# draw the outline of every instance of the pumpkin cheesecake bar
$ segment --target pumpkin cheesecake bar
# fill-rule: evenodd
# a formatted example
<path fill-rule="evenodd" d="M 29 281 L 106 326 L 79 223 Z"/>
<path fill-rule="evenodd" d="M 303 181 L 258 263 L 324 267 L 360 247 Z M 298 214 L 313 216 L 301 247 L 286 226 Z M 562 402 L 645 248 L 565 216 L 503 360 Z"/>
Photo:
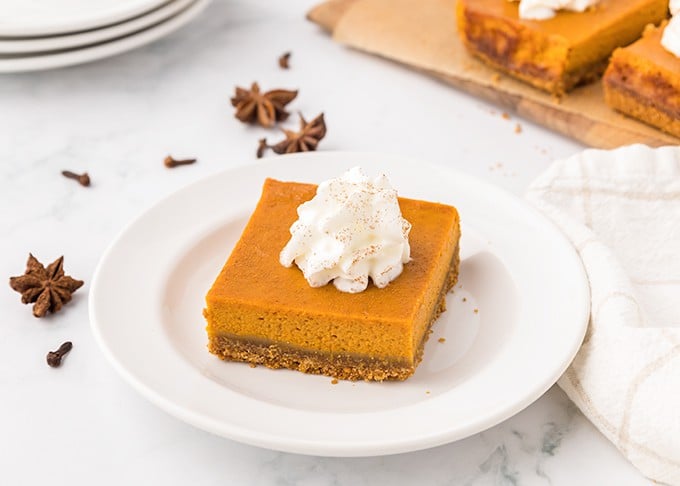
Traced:
<path fill-rule="evenodd" d="M 520 18 L 519 3 L 507 0 L 457 0 L 457 20 L 459 32 L 467 49 L 475 56 L 493 67 L 554 95 L 562 95 L 575 87 L 595 80 L 604 72 L 609 57 L 614 49 L 631 43 L 639 37 L 648 23 L 657 24 L 667 17 L 667 0 L 602 0 L 583 12 L 558 10 L 553 17 L 539 20 Z"/>
<path fill-rule="evenodd" d="M 656 27 L 650 26 L 645 32 L 642 38 L 628 47 L 615 50 L 603 80 L 605 99 L 608 105 L 621 112 L 680 138 L 680 59 L 663 47 L 661 41 L 663 31 L 666 26 Z"/>
<path fill-rule="evenodd" d="M 352 380 L 403 380 L 413 374 L 421 358 L 431 325 L 445 309 L 445 296 L 457 281 L 459 261 L 458 245 L 460 234 L 458 213 L 452 206 L 399 197 L 398 203 L 404 216 L 411 224 L 410 239 L 411 261 L 404 266 L 401 274 L 384 288 L 369 284 L 365 291 L 354 293 L 342 292 L 332 285 L 311 288 L 299 268 L 286 268 L 279 261 L 281 251 L 290 237 L 289 229 L 296 220 L 298 206 L 314 197 L 318 186 L 266 179 L 260 200 L 238 242 L 207 295 L 205 310 L 210 352 L 225 360 L 247 362 Z"/>

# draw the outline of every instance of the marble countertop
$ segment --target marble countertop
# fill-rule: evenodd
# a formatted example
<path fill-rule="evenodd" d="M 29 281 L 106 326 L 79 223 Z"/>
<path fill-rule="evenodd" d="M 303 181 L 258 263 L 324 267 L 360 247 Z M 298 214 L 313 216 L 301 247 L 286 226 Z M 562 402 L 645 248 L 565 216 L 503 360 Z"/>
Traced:
<path fill-rule="evenodd" d="M 233 118 L 229 98 L 234 86 L 258 80 L 264 88 L 285 87 L 301 89 L 295 107 L 311 117 L 324 110 L 329 130 L 319 149 L 383 151 L 415 156 L 469 172 L 518 194 L 555 158 L 570 155 L 583 147 L 521 119 L 503 117 L 501 110 L 398 65 L 341 47 L 303 17 L 315 1 L 216 0 L 197 20 L 167 38 L 133 52 L 83 66 L 38 73 L 0 76 L 0 275 L 20 275 L 29 251 L 48 263 L 64 253 L 68 272 L 87 283 L 56 318 L 36 320 L 8 286 L 0 293 L 2 358 L 0 364 L 0 483 L 9 485 L 64 484 L 183 484 L 373 485 L 442 484 L 497 485 L 649 484 L 555 387 L 523 412 L 493 428 L 458 442 L 428 450 L 393 456 L 351 459 L 312 457 L 262 450 L 210 435 L 170 417 L 142 398 L 115 373 L 94 342 L 88 326 L 87 297 L 89 280 L 102 253 L 127 222 L 160 199 L 195 180 L 234 166 L 256 163 L 257 139 L 271 132 L 242 125 Z M 69 339 L 75 347 L 60 369 L 51 369 L 45 365 L 44 354 Z M 163 158 L 170 153 L 178 157 L 196 156 L 199 163 L 170 171 L 162 166 Z M 93 185 L 86 189 L 59 175 L 61 170 L 89 171 Z M 288 49 L 293 52 L 289 71 L 278 69 L 277 57 Z"/>

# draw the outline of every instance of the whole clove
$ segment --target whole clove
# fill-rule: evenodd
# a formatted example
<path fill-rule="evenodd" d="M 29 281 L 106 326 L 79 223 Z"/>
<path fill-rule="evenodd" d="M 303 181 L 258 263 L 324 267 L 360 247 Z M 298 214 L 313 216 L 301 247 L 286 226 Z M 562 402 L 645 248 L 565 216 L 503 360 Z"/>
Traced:
<path fill-rule="evenodd" d="M 286 52 L 279 57 L 278 62 L 279 66 L 283 69 L 289 69 L 289 61 L 292 53 L 290 52 Z"/>
<path fill-rule="evenodd" d="M 194 163 L 198 160 L 194 158 L 192 159 L 187 159 L 177 160 L 172 157 L 173 156 L 168 155 L 164 160 L 164 165 L 168 168 L 173 168 L 179 166 L 185 165 L 189 165 Z"/>
<path fill-rule="evenodd" d="M 78 174 L 67 170 L 62 171 L 62 175 L 67 178 L 75 180 L 81 185 L 85 187 L 90 186 L 91 181 L 89 176 L 87 172 L 82 174 Z"/>
<path fill-rule="evenodd" d="M 72 347 L 72 342 L 68 341 L 62 344 L 56 351 L 52 351 L 48 352 L 46 358 L 47 364 L 51 367 L 59 367 L 64 356 L 71 351 Z"/>
<path fill-rule="evenodd" d="M 261 158 L 264 154 L 265 151 L 269 148 L 270 148 L 267 142 L 266 138 L 263 138 L 259 140 L 259 142 L 256 154 L 257 158 Z"/>

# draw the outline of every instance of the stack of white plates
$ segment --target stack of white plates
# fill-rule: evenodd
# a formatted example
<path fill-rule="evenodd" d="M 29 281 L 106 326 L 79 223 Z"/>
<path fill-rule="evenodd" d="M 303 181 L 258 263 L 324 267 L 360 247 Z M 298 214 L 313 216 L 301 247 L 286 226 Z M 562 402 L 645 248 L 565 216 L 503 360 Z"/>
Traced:
<path fill-rule="evenodd" d="M 153 41 L 170 33 L 186 23 L 203 10 L 210 0 L 0 0 L 0 72 L 15 72 L 47 69 L 83 63 L 121 53 Z"/>

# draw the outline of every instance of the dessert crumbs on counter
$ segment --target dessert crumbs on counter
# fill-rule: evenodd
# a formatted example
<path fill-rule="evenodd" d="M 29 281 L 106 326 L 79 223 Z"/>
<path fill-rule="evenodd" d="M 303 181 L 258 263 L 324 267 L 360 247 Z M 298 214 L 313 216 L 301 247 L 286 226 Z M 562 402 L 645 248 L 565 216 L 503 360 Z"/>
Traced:
<path fill-rule="evenodd" d="M 440 337 L 438 340 L 439 343 L 445 343 L 446 339 L 444 337 Z"/>
<path fill-rule="evenodd" d="M 511 118 L 510 114 L 506 112 L 503 112 L 501 115 L 502 118 L 506 120 L 510 120 Z"/>
<path fill-rule="evenodd" d="M 249 363 L 249 367 L 251 368 L 255 368 L 258 366 L 254 363 Z"/>
<path fill-rule="evenodd" d="M 493 171 L 500 170 L 503 166 L 503 164 L 499 162 L 489 166 L 489 171 Z"/>
<path fill-rule="evenodd" d="M 334 385 L 338 384 L 338 380 L 337 378 L 333 378 L 331 381 L 331 384 Z"/>
<path fill-rule="evenodd" d="M 514 131 L 517 135 L 518 134 L 522 133 L 522 127 L 520 123 L 517 123 L 515 126 Z"/>
<path fill-rule="evenodd" d="M 467 298 L 465 297 L 463 297 L 462 300 L 463 302 L 467 302 Z"/>
<path fill-rule="evenodd" d="M 476 308 L 472 311 L 476 314 L 480 313 L 479 312 L 479 309 Z"/>
<path fill-rule="evenodd" d="M 430 394 L 431 394 L 430 390 L 426 390 L 425 393 L 429 395 Z"/>

